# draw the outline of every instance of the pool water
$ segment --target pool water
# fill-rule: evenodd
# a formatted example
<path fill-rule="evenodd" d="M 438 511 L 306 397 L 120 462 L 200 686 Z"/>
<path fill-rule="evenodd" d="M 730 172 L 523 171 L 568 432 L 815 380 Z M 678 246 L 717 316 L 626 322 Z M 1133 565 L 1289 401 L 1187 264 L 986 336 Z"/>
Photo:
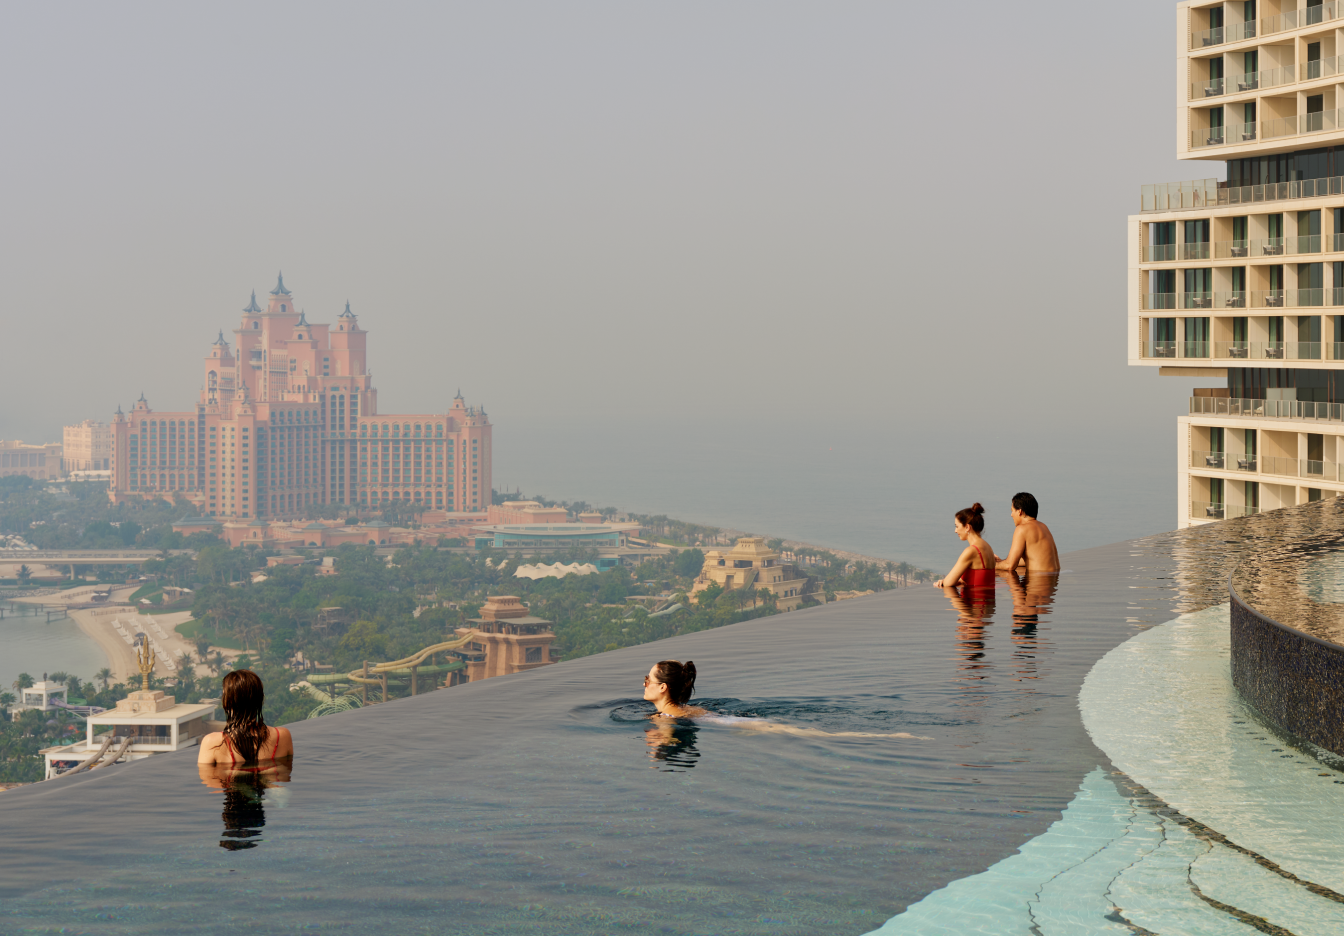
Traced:
<path fill-rule="evenodd" d="M 223 932 L 251 920 L 263 930 L 367 928 L 430 933 L 866 933 L 954 883 L 1011 860 L 1086 798 L 1125 797 L 1113 763 L 1080 717 L 1079 694 L 1092 667 L 1123 643 L 1179 614 L 1223 603 L 1230 566 L 1275 537 L 1275 514 L 1265 514 L 1250 534 L 1212 527 L 1070 554 L 1060 579 L 999 586 L 993 594 L 950 598 L 932 587 L 901 590 L 606 654 L 293 725 L 298 755 L 291 782 L 226 803 L 226 793 L 201 785 L 192 756 L 163 757 L 4 793 L 0 806 L 0 930 L 129 933 Z M 643 716 L 640 681 L 652 661 L 693 658 L 701 672 L 698 697 L 719 712 L 830 732 L 907 733 L 932 740 L 761 733 L 733 724 L 681 724 L 655 729 Z M 1321 521 L 1311 535 L 1338 535 L 1337 524 Z M 1303 536 L 1297 520 L 1282 535 Z"/>

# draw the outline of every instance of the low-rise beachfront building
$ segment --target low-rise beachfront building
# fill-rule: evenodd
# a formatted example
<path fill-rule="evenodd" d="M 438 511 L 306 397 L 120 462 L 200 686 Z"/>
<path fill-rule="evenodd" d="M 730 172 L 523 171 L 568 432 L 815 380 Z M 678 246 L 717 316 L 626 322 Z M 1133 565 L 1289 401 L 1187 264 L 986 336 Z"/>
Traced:
<path fill-rule="evenodd" d="M 781 564 L 779 552 L 769 549 L 763 537 L 741 537 L 726 554 L 713 549 L 706 553 L 702 571 L 693 584 L 692 595 L 699 594 L 715 584 L 726 590 L 753 588 L 765 588 L 775 596 L 780 611 L 794 610 L 803 603 L 807 577 L 799 574 L 795 566 Z"/>
<path fill-rule="evenodd" d="M 67 687 L 63 684 L 47 680 L 45 673 L 42 680 L 34 682 L 32 686 L 19 690 L 19 701 L 10 709 L 15 713 L 30 710 L 49 712 L 65 708 L 67 700 Z"/>
<path fill-rule="evenodd" d="M 546 524 L 564 524 L 570 520 L 568 511 L 562 507 L 546 507 L 536 501 L 507 501 L 499 505 L 492 505 L 487 508 L 487 523 L 494 525 Z"/>
<path fill-rule="evenodd" d="M 638 535 L 640 528 L 638 524 L 618 524 L 556 523 L 552 524 L 526 524 L 488 525 L 477 528 L 476 547 L 526 551 L 531 550 L 550 551 L 578 546 L 612 550 L 627 548 L 629 537 Z"/>
<path fill-rule="evenodd" d="M 42 481 L 59 479 L 62 475 L 62 447 L 60 443 L 40 444 L 29 444 L 16 440 L 0 440 L 0 477 L 23 475 Z"/>
<path fill-rule="evenodd" d="M 113 709 L 88 716 L 86 723 L 86 738 L 73 744 L 50 747 L 40 751 L 46 763 L 45 779 L 49 779 L 93 760 L 104 766 L 119 760 L 136 760 L 159 754 L 183 750 L 199 744 L 201 737 L 215 729 L 211 721 L 216 709 L 215 702 L 189 704 L 176 702 L 175 698 L 157 690 L 133 692 Z"/>
<path fill-rule="evenodd" d="M 1226 178 L 1142 186 L 1140 212 L 1128 218 L 1128 355 L 1131 366 L 1155 368 L 1160 375 L 1207 380 L 1189 399 L 1187 413 L 1178 418 L 1178 525 L 1183 527 L 1344 494 L 1344 87 L 1335 54 L 1343 48 L 1344 6 L 1296 1 L 1282 7 L 1236 2 L 1184 2 L 1177 4 L 1176 156 L 1184 160 L 1216 160 L 1226 167 Z"/>
<path fill-rule="evenodd" d="M 530 670 L 558 661 L 559 653 L 550 649 L 555 636 L 551 629 L 551 622 L 531 615 L 528 607 L 516 596 L 491 596 L 481 609 L 479 618 L 470 620 L 473 627 L 457 628 L 458 636 L 473 634 L 472 642 L 453 654 L 467 663 L 466 668 L 450 674 L 448 686 Z"/>

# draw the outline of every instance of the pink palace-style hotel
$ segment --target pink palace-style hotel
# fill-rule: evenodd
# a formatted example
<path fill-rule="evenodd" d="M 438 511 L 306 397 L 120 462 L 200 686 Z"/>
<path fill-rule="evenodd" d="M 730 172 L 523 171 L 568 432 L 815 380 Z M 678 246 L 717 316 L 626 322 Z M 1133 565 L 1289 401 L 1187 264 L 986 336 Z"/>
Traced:
<path fill-rule="evenodd" d="M 445 414 L 380 415 L 366 360 L 366 337 L 348 303 L 335 325 L 310 324 L 296 308 L 281 275 L 265 310 L 257 306 L 255 291 L 236 332 L 235 352 L 220 332 L 203 364 L 203 388 L 199 403 L 190 412 L 155 412 L 142 396 L 129 414 L 118 409 L 113 422 L 112 499 L 185 497 L 209 516 L 300 518 L 311 505 L 331 503 L 376 508 L 390 502 L 411 502 L 433 511 L 484 512 L 491 502 L 491 426 L 483 408 L 467 407 L 459 392 Z"/>

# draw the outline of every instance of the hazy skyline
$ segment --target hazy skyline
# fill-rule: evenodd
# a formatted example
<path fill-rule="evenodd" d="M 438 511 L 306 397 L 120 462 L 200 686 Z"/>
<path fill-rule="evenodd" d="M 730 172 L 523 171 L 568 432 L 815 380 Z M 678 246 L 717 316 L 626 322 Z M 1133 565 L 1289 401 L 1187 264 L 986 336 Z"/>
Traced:
<path fill-rule="evenodd" d="M 1150 467 L 1172 505 L 1172 422 L 1191 384 L 1125 366 L 1125 215 L 1136 211 L 1141 183 L 1222 175 L 1221 165 L 1175 161 L 1173 3 L 1147 3 L 1113 18 L 1108 8 L 957 6 L 958 30 L 946 30 L 947 7 L 864 3 L 659 6 L 609 3 L 452 5 L 27 6 L 6 9 L 0 39 L 8 143 L 1 234 L 7 316 L 0 439 L 57 440 L 63 423 L 108 416 L 144 393 L 156 409 L 184 409 L 197 399 L 201 359 L 219 329 L 234 329 L 251 290 L 269 291 L 280 268 L 309 320 L 332 321 L 348 299 L 367 331 L 381 411 L 445 410 L 457 387 L 497 423 L 497 483 L 535 472 L 545 452 L 529 439 L 628 433 L 647 438 L 795 434 L 802 444 L 836 430 L 949 448 L 948 458 L 994 460 L 966 429 L 1090 458 L 1100 443 L 1114 447 L 1097 480 Z M 1023 112 L 1016 93 L 1050 83 L 1050 112 Z"/>

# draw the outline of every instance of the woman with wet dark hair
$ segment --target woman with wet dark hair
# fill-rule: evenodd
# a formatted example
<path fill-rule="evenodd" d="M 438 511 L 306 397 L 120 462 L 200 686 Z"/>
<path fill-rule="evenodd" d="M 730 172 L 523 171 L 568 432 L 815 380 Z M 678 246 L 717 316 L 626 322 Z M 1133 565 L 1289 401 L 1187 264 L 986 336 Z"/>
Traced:
<path fill-rule="evenodd" d="M 696 670 L 694 663 L 690 661 L 684 663 L 674 660 L 664 660 L 655 664 L 644 678 L 644 699 L 653 702 L 657 711 L 654 717 L 694 717 L 707 714 L 705 709 L 687 705 L 695 686 Z"/>
<path fill-rule="evenodd" d="M 238 767 L 273 762 L 294 756 L 292 738 L 288 728 L 268 728 L 263 719 L 264 688 L 261 679 L 250 670 L 234 670 L 224 676 L 221 703 L 228 717 L 224 731 L 207 734 L 201 741 L 198 764 Z"/>
<path fill-rule="evenodd" d="M 981 535 L 984 528 L 984 507 L 977 501 L 972 507 L 960 510 L 954 516 L 954 530 L 959 539 L 968 543 L 948 575 L 934 583 L 936 587 L 952 587 L 960 582 L 970 588 L 993 588 L 995 581 L 995 553 Z"/>

